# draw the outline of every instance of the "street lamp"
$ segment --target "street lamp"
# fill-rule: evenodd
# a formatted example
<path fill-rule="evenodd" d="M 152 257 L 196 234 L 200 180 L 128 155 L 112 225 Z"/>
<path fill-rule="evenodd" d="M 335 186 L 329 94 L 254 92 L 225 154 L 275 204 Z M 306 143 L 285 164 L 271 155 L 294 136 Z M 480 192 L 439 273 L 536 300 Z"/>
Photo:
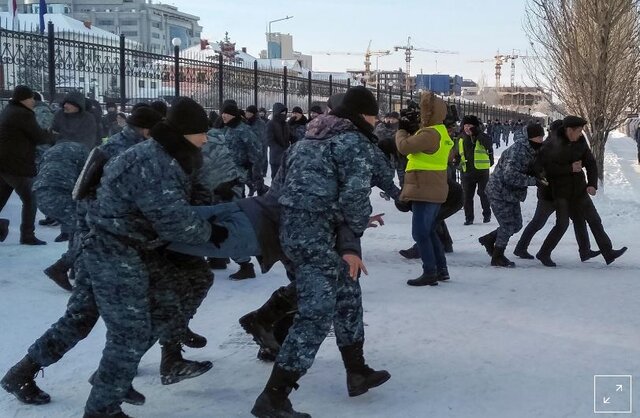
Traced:
<path fill-rule="evenodd" d="M 180 91 L 179 68 L 179 61 L 180 47 L 182 42 L 180 38 L 174 37 L 171 42 L 174 48 L 174 90 L 175 97 L 180 97 Z"/>
<path fill-rule="evenodd" d="M 268 54 L 267 58 L 271 59 L 272 57 L 271 51 L 269 47 L 269 42 L 271 42 L 271 33 L 272 35 L 271 28 L 271 24 L 277 22 L 291 19 L 294 16 L 286 16 L 286 17 L 274 20 L 268 22 L 268 37 L 267 54 Z"/>

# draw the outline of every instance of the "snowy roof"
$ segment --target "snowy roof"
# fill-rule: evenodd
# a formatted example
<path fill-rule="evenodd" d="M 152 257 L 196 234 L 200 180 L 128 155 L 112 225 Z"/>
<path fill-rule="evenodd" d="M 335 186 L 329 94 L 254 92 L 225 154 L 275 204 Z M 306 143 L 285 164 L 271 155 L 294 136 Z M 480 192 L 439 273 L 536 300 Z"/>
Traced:
<path fill-rule="evenodd" d="M 215 57 L 220 52 L 220 48 L 218 43 L 213 43 L 208 45 L 202 50 L 200 45 L 195 45 L 185 49 L 181 50 L 180 55 L 185 58 L 198 59 L 206 58 L 211 57 Z M 249 54 L 239 50 L 235 52 L 237 52 L 236 59 L 243 61 L 245 63 L 253 65 L 253 61 L 257 59 Z"/>
<path fill-rule="evenodd" d="M 119 36 L 93 25 L 89 28 L 81 21 L 64 14 L 51 14 L 47 13 L 44 17 L 46 26 L 50 20 L 54 25 L 54 29 L 56 33 L 67 32 L 98 37 L 115 41 L 119 41 Z M 20 31 L 33 32 L 37 32 L 40 24 L 38 14 L 18 14 L 18 23 Z M 0 25 L 2 28 L 12 30 L 11 15 L 7 12 L 0 12 Z"/>

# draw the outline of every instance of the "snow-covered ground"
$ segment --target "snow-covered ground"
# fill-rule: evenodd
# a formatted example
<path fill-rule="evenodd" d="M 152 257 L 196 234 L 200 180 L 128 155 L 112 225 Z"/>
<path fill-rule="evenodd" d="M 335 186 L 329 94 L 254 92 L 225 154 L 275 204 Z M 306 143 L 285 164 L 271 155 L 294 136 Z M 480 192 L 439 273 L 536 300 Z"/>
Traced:
<path fill-rule="evenodd" d="M 314 365 L 292 397 L 295 408 L 318 417 L 589 417 L 594 413 L 594 375 L 640 375 L 640 281 L 638 274 L 640 250 L 640 169 L 637 164 L 635 142 L 618 134 L 607 146 L 606 185 L 594 200 L 615 246 L 629 245 L 629 252 L 608 268 L 601 258 L 581 264 L 571 228 L 553 255 L 558 268 L 546 268 L 536 261 L 517 261 L 517 269 L 490 268 L 488 258 L 476 239 L 496 226 L 495 222 L 464 227 L 461 212 L 448 221 L 456 250 L 448 258 L 452 280 L 437 287 L 415 288 L 407 286 L 405 280 L 419 276 L 420 262 L 403 260 L 396 252 L 411 245 L 409 214 L 398 213 L 392 205 L 373 194 L 374 212 L 386 212 L 386 226 L 366 232 L 364 246 L 369 276 L 362 279 L 366 329 L 365 355 L 371 367 L 388 369 L 393 376 L 388 383 L 354 399 L 347 396 L 343 366 L 332 336 L 322 347 Z M 137 417 L 249 417 L 251 406 L 267 380 L 272 366 L 256 360 L 256 347 L 236 322 L 242 314 L 259 306 L 275 288 L 286 282 L 281 266 L 270 273 L 251 281 L 233 282 L 226 279 L 230 271 L 217 272 L 216 283 L 191 325 L 210 340 L 206 349 L 186 351 L 186 358 L 214 360 L 214 369 L 201 377 L 170 386 L 161 386 L 158 372 L 160 351 L 156 345 L 143 359 L 134 385 L 148 397 L 143 407 L 124 406 L 125 411 Z M 12 220 L 9 239 L 0 246 L 0 375 L 24 355 L 29 344 L 63 313 L 68 295 L 44 277 L 42 270 L 58 258 L 65 245 L 52 242 L 58 230 L 39 227 L 36 234 L 50 242 L 46 247 L 18 246 L 19 200 L 13 197 L 1 215 Z M 104 341 L 105 328 L 101 321 L 91 335 L 58 363 L 46 369 L 45 378 L 37 377 L 38 384 L 53 396 L 50 405 L 27 406 L 0 390 L 0 417 L 80 417 L 90 388 L 86 378 L 97 367 Z M 532 217 L 536 194 L 532 188 L 523 207 L 525 222 Z M 536 251 L 550 225 L 533 239 L 532 252 Z M 611 390 L 612 396 L 628 396 L 626 384 L 621 394 Z"/>

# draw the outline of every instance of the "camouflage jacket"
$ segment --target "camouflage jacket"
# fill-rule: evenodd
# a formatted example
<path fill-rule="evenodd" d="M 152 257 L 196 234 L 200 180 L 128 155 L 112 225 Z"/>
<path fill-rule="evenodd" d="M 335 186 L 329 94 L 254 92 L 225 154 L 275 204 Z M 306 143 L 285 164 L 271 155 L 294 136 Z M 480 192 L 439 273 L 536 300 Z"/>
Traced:
<path fill-rule="evenodd" d="M 108 138 L 107 140 L 100 148 L 108 157 L 110 159 L 124 152 L 124 151 L 140 142 L 144 141 L 144 137 L 135 131 L 135 129 L 129 126 L 125 126 L 122 131 Z"/>
<path fill-rule="evenodd" d="M 533 174 L 531 168 L 535 159 L 536 152 L 530 144 L 528 139 L 519 139 L 503 152 L 491 175 L 486 188 L 486 194 L 492 200 L 501 200 L 509 202 L 522 202 L 526 199 L 527 191 L 527 187 L 536 185 L 536 178 Z"/>
<path fill-rule="evenodd" d="M 189 203 L 191 190 L 190 178 L 178 162 L 155 140 L 149 139 L 132 147 L 116 158 L 109 161 L 106 166 L 96 194 L 96 199 L 90 204 L 86 218 L 89 227 L 99 233 L 106 233 L 144 248 L 153 248 L 174 241 L 197 245 L 207 242 L 211 233 L 211 225 L 194 212 Z"/>
<path fill-rule="evenodd" d="M 263 150 L 263 144 L 250 127 L 238 118 L 223 128 L 224 134 L 231 151 L 236 164 L 243 171 L 243 183 L 261 177 L 261 161 Z"/>
<path fill-rule="evenodd" d="M 58 142 L 44 153 L 39 166 L 39 170 L 33 185 L 33 190 L 49 188 L 68 191 L 70 196 L 76 182 L 77 178 L 83 167 L 89 152 L 81 143 L 68 142 Z"/>
<path fill-rule="evenodd" d="M 281 195 L 279 201 L 282 206 L 310 212 L 318 213 L 320 218 L 325 218 L 324 214 L 332 215 L 338 224 L 344 222 L 359 238 L 367 227 L 372 208 L 369 199 L 371 188 L 377 167 L 376 160 L 382 155 L 374 144 L 357 130 L 351 121 L 330 115 L 324 115 L 316 118 L 308 125 L 306 137 L 292 146 L 283 163 L 285 173 Z"/>
<path fill-rule="evenodd" d="M 53 123 L 54 114 L 49 105 L 43 102 L 36 102 L 35 106 L 33 109 L 38 124 L 41 128 L 46 130 L 50 129 Z"/>

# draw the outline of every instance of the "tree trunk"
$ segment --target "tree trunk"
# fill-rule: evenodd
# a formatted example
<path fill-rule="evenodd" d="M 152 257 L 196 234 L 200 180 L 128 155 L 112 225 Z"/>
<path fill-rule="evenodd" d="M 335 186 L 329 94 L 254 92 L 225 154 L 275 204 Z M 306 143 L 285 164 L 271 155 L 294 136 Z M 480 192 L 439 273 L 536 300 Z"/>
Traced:
<path fill-rule="evenodd" d="M 598 175 L 599 182 L 602 184 L 604 179 L 604 167 L 605 145 L 608 138 L 608 133 L 604 130 L 599 130 L 592 133 L 590 143 L 592 152 L 597 163 Z"/>

